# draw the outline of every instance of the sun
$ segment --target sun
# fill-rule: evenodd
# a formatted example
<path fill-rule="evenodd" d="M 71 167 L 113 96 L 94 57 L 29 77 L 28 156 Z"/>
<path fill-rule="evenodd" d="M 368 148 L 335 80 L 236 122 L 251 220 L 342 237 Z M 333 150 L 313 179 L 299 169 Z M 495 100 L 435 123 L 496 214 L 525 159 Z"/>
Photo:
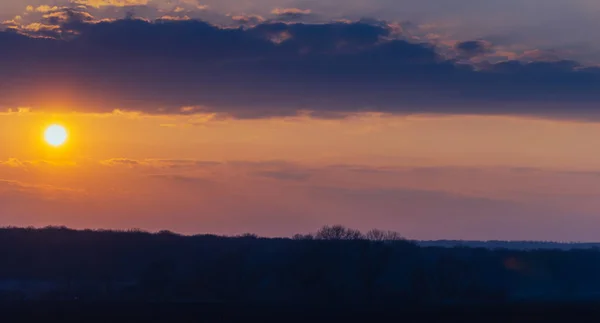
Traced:
<path fill-rule="evenodd" d="M 62 145 L 67 141 L 68 135 L 66 128 L 62 126 L 57 124 L 53 124 L 46 128 L 44 132 L 44 139 L 50 146 L 58 147 Z"/>

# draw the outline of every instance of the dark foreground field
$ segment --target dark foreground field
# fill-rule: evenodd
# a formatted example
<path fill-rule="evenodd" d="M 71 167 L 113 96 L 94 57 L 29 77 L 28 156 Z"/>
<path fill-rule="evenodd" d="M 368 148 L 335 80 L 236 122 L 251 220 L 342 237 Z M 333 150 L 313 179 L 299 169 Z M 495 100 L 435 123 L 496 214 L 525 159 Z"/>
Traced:
<path fill-rule="evenodd" d="M 600 322 L 600 303 L 560 304 L 510 304 L 482 306 L 459 306 L 410 308 L 388 307 L 369 308 L 358 306 L 323 307 L 291 305 L 285 306 L 250 304 L 182 303 L 136 303 L 126 302 L 122 303 L 48 302 L 6 302 L 0 304 L 0 310 L 2 314 L 2 322 L 169 322 L 352 322 L 503 322 Z"/>
<path fill-rule="evenodd" d="M 275 239 L 261 238 L 251 235 L 224 237 L 206 235 L 182 236 L 169 232 L 153 234 L 137 231 L 70 230 L 66 228 L 0 228 L 0 323 L 25 321 L 44 322 L 327 322 L 564 322 L 600 322 L 600 248 L 562 250 L 554 249 L 518 250 L 502 248 L 424 247 L 390 232 L 374 231 L 364 235 L 357 231 L 340 227 L 325 227 L 315 234 Z"/>

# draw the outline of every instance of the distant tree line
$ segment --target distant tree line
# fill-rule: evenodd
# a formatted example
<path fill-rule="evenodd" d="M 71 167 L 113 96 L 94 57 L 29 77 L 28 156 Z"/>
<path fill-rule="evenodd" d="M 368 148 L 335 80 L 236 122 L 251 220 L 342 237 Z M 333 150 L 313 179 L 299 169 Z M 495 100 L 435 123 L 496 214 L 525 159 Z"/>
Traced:
<path fill-rule="evenodd" d="M 338 225 L 324 227 L 312 234 L 296 235 L 291 238 L 262 238 L 252 234 L 229 237 L 210 235 L 183 236 L 167 231 L 149 233 L 138 230 L 119 231 L 97 230 L 72 230 L 64 227 L 32 228 L 0 228 L 0 299 L 157 300 L 219 302 L 252 302 L 310 304 L 428 304 L 498 302 L 523 299 L 600 299 L 600 253 L 595 249 L 562 251 L 558 250 L 542 250 L 524 251 L 506 249 L 421 247 L 395 232 L 375 230 L 364 233 Z"/>
<path fill-rule="evenodd" d="M 341 225 L 335 225 L 331 226 L 325 226 L 313 234 L 297 234 L 293 236 L 293 239 L 298 240 L 359 240 L 382 241 L 406 241 L 399 233 L 392 231 L 384 231 L 376 229 L 371 230 L 364 234 L 357 230 L 347 228 Z"/>

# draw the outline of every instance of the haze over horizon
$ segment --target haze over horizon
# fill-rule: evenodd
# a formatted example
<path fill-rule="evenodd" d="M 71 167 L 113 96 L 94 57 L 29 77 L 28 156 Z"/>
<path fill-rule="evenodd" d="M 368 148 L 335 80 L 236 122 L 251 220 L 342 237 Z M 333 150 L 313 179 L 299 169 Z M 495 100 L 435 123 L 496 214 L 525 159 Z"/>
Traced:
<path fill-rule="evenodd" d="M 600 36 L 593 32 L 599 26 L 600 2 L 585 0 L 480 1 L 338 0 L 207 0 L 45 0 L 0 0 L 0 181 L 0 226 L 63 225 L 74 228 L 169 230 L 182 233 L 242 234 L 248 231 L 266 237 L 311 232 L 326 224 L 340 224 L 363 231 L 375 228 L 397 231 L 409 239 L 597 241 L 600 213 L 600 148 L 593 139 L 600 136 Z M 44 130 L 55 123 L 66 128 L 67 141 L 44 140 Z"/>

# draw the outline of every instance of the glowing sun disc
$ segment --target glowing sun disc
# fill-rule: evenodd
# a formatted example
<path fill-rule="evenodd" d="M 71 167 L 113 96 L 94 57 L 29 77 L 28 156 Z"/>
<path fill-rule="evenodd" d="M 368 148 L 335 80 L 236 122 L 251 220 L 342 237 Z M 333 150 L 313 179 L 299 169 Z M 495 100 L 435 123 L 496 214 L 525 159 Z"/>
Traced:
<path fill-rule="evenodd" d="M 44 135 L 44 140 L 50 145 L 56 147 L 63 145 L 66 141 L 68 137 L 68 133 L 64 127 L 59 125 L 51 125 L 45 130 Z"/>

